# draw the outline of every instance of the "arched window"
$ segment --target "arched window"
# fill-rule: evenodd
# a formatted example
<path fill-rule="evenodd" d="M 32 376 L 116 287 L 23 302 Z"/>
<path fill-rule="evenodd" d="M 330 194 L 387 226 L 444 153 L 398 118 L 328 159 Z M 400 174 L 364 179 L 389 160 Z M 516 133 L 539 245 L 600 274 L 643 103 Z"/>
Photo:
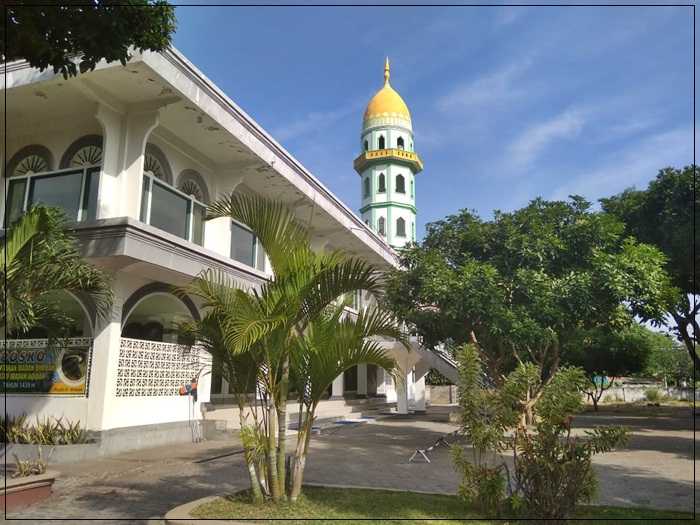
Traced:
<path fill-rule="evenodd" d="M 414 195 L 414 182 L 412 179 L 410 182 L 410 195 L 413 199 Z"/>
<path fill-rule="evenodd" d="M 7 172 L 4 174 L 8 177 L 30 175 L 50 171 L 52 166 L 52 157 L 50 151 L 42 145 L 31 145 L 25 147 L 20 150 L 12 157 L 7 166 Z"/>
<path fill-rule="evenodd" d="M 397 175 L 396 180 L 396 192 L 399 193 L 405 193 L 405 179 L 403 175 Z"/>
<path fill-rule="evenodd" d="M 364 183 L 364 187 L 363 194 L 365 198 L 370 196 L 370 181 L 369 177 L 365 177 L 363 183 Z"/>
<path fill-rule="evenodd" d="M 385 218 L 383 217 L 379 217 L 378 222 L 378 232 L 381 236 L 385 236 L 386 234 Z"/>
<path fill-rule="evenodd" d="M 400 217 L 400 218 L 397 219 L 396 224 L 396 235 L 400 237 L 405 237 L 406 235 L 406 224 L 404 219 Z"/>
<path fill-rule="evenodd" d="M 412 239 L 415 243 L 416 238 L 415 229 L 415 222 L 413 221 L 411 223 L 412 235 Z"/>
<path fill-rule="evenodd" d="M 385 149 L 385 139 L 383 135 L 381 135 L 378 140 L 378 149 Z"/>
<path fill-rule="evenodd" d="M 369 149 L 369 144 L 368 140 L 365 140 L 364 143 L 364 151 L 368 151 Z"/>
<path fill-rule="evenodd" d="M 167 159 L 160 149 L 154 145 L 150 143 L 146 145 L 143 172 L 151 175 L 172 185 L 172 173 Z"/>
<path fill-rule="evenodd" d="M 87 135 L 73 142 L 67 149 L 62 157 L 60 166 L 62 169 L 71 168 L 83 168 L 101 165 L 102 161 L 103 145 L 103 138 L 98 135 Z"/>
<path fill-rule="evenodd" d="M 397 148 L 403 150 L 404 148 L 404 139 L 401 137 L 399 137 L 397 141 Z"/>
<path fill-rule="evenodd" d="M 386 192 L 386 179 L 384 174 L 382 173 L 381 172 L 378 178 L 378 193 L 382 193 Z"/>
<path fill-rule="evenodd" d="M 184 193 L 205 204 L 209 204 L 209 197 L 206 183 L 202 176 L 196 171 L 192 169 L 185 169 L 180 174 L 178 178 L 178 189 Z"/>

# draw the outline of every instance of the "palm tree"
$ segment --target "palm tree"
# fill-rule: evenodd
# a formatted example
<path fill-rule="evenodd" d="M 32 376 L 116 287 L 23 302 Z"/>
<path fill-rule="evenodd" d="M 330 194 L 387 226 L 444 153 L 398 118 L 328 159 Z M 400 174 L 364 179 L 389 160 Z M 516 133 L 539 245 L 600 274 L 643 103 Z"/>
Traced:
<path fill-rule="evenodd" d="M 372 364 L 382 368 L 394 377 L 398 364 L 385 353 L 378 338 L 392 338 L 401 342 L 409 349 L 408 343 L 399 328 L 395 318 L 387 312 L 378 309 L 366 310 L 359 313 L 356 319 L 351 316 L 345 316 L 344 303 L 333 307 L 329 308 L 310 322 L 304 334 L 295 341 L 295 347 L 291 354 L 293 375 L 297 380 L 297 392 L 299 392 L 299 422 L 296 449 L 294 459 L 290 497 L 291 501 L 296 501 L 301 491 L 304 470 L 316 409 L 325 392 L 336 377 L 358 364 Z"/>
<path fill-rule="evenodd" d="M 67 224 L 63 213 L 60 209 L 35 206 L 21 217 L 8 229 L 0 244 L 0 276 L 5 285 L 2 290 L 0 318 L 7 334 L 23 334 L 34 328 L 43 328 L 51 338 L 66 334 L 68 327 L 76 321 L 61 311 L 56 302 L 57 293 L 66 292 L 87 294 L 93 301 L 100 316 L 106 316 L 112 301 L 112 292 L 107 278 L 103 272 L 86 262 L 78 250 L 74 236 L 66 229 Z"/>
<path fill-rule="evenodd" d="M 258 196 L 232 194 L 211 205 L 208 211 L 208 218 L 227 217 L 246 224 L 257 237 L 270 261 L 275 278 L 262 285 L 260 289 L 247 292 L 229 287 L 210 272 L 205 272 L 193 281 L 183 292 L 200 297 L 204 308 L 218 312 L 222 333 L 222 344 L 233 356 L 253 351 L 260 355 L 259 380 L 270 403 L 265 430 L 267 456 L 265 477 L 269 482 L 269 492 L 274 501 L 286 500 L 286 408 L 290 382 L 290 361 L 293 350 L 301 348 L 297 341 L 305 335 L 310 324 L 345 294 L 359 290 L 380 293 L 381 281 L 378 271 L 363 261 L 337 252 L 318 254 L 311 250 L 308 235 L 291 210 L 281 203 Z"/>

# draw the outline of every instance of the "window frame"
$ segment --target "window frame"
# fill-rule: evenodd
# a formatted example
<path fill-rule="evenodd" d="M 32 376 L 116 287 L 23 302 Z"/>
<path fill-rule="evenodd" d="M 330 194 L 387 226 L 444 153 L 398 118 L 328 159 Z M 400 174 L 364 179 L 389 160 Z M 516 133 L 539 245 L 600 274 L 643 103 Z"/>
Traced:
<path fill-rule="evenodd" d="M 12 182 L 25 180 L 25 185 L 21 213 L 22 216 L 27 212 L 29 204 L 29 196 L 33 187 L 34 182 L 43 178 L 56 177 L 80 173 L 81 175 L 79 202 L 77 214 L 77 217 L 67 216 L 68 220 L 76 222 L 85 222 L 88 210 L 85 201 L 88 180 L 95 170 L 99 170 L 97 180 L 98 186 L 97 191 L 99 192 L 101 165 L 91 165 L 78 168 L 65 168 L 29 174 L 6 177 L 4 175 L 5 201 L 3 211 L 3 216 L 0 221 L 3 229 L 7 229 L 10 225 L 5 223 L 8 218 L 8 209 L 7 209 L 10 186 Z"/>
<path fill-rule="evenodd" d="M 406 222 L 404 218 L 402 217 L 398 217 L 396 221 L 396 236 L 405 238 L 406 236 Z M 399 224 L 402 224 L 403 228 L 399 228 Z"/>
<path fill-rule="evenodd" d="M 395 192 L 398 193 L 406 195 L 406 180 L 403 174 L 397 174 L 395 178 Z M 399 179 L 401 179 L 401 189 L 399 189 Z"/>
<path fill-rule="evenodd" d="M 158 183 L 164 189 L 173 193 L 187 201 L 187 237 L 183 239 L 199 246 L 204 246 L 204 239 L 205 221 L 202 222 L 202 244 L 196 243 L 194 239 L 194 217 L 195 207 L 199 206 L 206 210 L 208 205 L 183 192 L 166 181 L 157 177 L 150 172 L 144 171 L 142 175 L 141 200 L 139 218 L 142 222 L 160 230 L 161 228 L 151 225 L 153 185 Z M 146 209 L 143 208 L 144 189 L 146 181 L 148 180 Z M 181 238 L 180 236 L 170 232 L 166 232 Z"/>
<path fill-rule="evenodd" d="M 386 219 L 382 216 L 381 215 L 378 219 L 377 224 L 377 231 L 381 237 L 386 237 Z"/>
<path fill-rule="evenodd" d="M 266 271 L 266 256 L 259 239 L 252 229 L 243 223 L 234 219 L 231 219 L 231 225 L 234 225 L 246 231 L 252 235 L 253 239 L 253 264 L 252 266 L 240 260 L 236 259 L 232 256 L 233 245 L 232 241 L 229 249 L 229 258 L 239 263 L 259 271 L 264 272 Z M 262 250 L 262 264 L 263 268 L 258 268 L 257 265 L 259 254 L 260 256 L 259 250 Z M 230 238 L 232 235 L 232 230 L 230 230 Z"/>
<path fill-rule="evenodd" d="M 383 172 L 379 174 L 378 179 L 378 188 L 377 193 L 386 193 L 386 177 L 384 173 Z"/>
<path fill-rule="evenodd" d="M 371 195 L 371 185 L 370 174 L 363 179 L 363 198 L 369 198 Z"/>

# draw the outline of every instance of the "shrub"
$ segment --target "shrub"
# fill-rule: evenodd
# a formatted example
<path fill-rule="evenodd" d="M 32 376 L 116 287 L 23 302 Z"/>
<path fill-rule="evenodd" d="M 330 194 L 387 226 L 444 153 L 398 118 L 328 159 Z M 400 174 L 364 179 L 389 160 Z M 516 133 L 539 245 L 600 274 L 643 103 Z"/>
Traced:
<path fill-rule="evenodd" d="M 525 518 L 543 518 L 558 521 L 571 517 L 579 503 L 589 502 L 595 493 L 596 480 L 591 461 L 594 454 L 608 451 L 626 441 L 626 430 L 619 427 L 599 427 L 582 437 L 574 437 L 571 433 L 572 416 L 583 409 L 583 395 L 587 381 L 584 372 L 577 368 L 562 368 L 547 381 L 542 383 L 540 368 L 530 363 L 520 364 L 503 382 L 499 388 L 486 388 L 481 385 L 482 366 L 478 352 L 472 345 L 465 345 L 458 354 L 460 377 L 460 404 L 462 408 L 462 431 L 472 445 L 473 461 L 469 463 L 460 449 L 453 451 L 455 467 L 462 475 L 460 493 L 465 500 L 483 511 L 502 512 L 505 508 Z M 512 471 L 502 458 L 505 453 L 513 458 Z M 530 414 L 534 419 L 532 429 L 527 426 Z"/>
<path fill-rule="evenodd" d="M 645 390 L 645 396 L 647 400 L 652 403 L 656 403 L 660 402 L 663 398 L 662 392 L 659 389 L 651 387 Z"/>
<path fill-rule="evenodd" d="M 81 444 L 89 442 L 88 432 L 82 428 L 79 421 L 73 422 L 64 422 L 63 418 L 53 418 L 47 417 L 42 420 L 37 417 L 34 425 L 28 425 L 26 414 L 9 418 L 0 417 L 0 425 L 2 432 L 3 442 L 8 443 L 50 445 Z"/>

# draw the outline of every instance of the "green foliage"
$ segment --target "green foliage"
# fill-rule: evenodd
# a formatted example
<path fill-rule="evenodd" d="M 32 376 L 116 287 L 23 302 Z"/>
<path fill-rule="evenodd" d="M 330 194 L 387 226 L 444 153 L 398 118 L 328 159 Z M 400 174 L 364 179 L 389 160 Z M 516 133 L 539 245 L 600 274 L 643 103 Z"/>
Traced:
<path fill-rule="evenodd" d="M 693 373 L 693 363 L 686 349 L 680 344 L 672 340 L 669 336 L 661 334 L 656 334 L 655 343 L 649 356 L 645 367 L 644 374 L 663 381 L 668 385 L 672 385 L 681 386 L 683 382 L 692 383 Z"/>
<path fill-rule="evenodd" d="M 258 196 L 231 193 L 208 208 L 208 218 L 227 217 L 246 224 L 260 241 L 270 261 L 275 278 L 253 291 L 242 290 L 221 272 L 205 271 L 187 287 L 179 291 L 199 298 L 206 312 L 202 321 L 181 327 L 193 339 L 202 341 L 237 394 L 242 414 L 247 405 L 253 423 L 242 421 L 248 471 L 254 495 L 260 502 L 264 491 L 275 502 L 298 498 L 317 404 L 332 381 L 346 370 L 360 363 L 375 364 L 393 374 L 396 363 L 386 355 L 374 336 L 393 338 L 407 345 L 394 316 L 382 309 L 368 309 L 353 317 L 345 316 L 345 298 L 360 290 L 378 295 L 382 290 L 381 276 L 373 267 L 362 260 L 340 252 L 316 253 L 311 248 L 306 229 L 287 205 Z M 290 483 L 287 465 L 286 408 L 290 391 L 298 394 L 300 403 L 299 424 Z M 261 401 L 244 396 L 250 385 L 258 383 L 263 391 Z"/>
<path fill-rule="evenodd" d="M 35 206 L 11 225 L 0 245 L 0 277 L 5 283 L 0 294 L 0 320 L 9 334 L 25 333 L 36 328 L 43 330 L 51 337 L 64 336 L 75 321 L 57 306 L 56 293 L 67 292 L 87 294 L 94 301 L 99 317 L 105 317 L 112 302 L 112 293 L 108 278 L 102 271 L 87 263 L 80 254 L 74 235 L 68 231 L 65 216 L 59 209 Z"/>
<path fill-rule="evenodd" d="M 509 511 L 530 518 L 565 519 L 574 515 L 577 505 L 591 500 L 597 484 L 591 462 L 593 454 L 606 452 L 626 441 L 626 430 L 618 427 L 600 427 L 582 437 L 571 435 L 571 418 L 583 408 L 582 396 L 588 380 L 583 370 L 573 367 L 563 367 L 543 382 L 541 370 L 533 363 L 522 363 L 506 377 L 498 388 L 483 387 L 479 380 L 483 373 L 482 360 L 475 345 L 465 345 L 457 352 L 460 375 L 460 405 L 462 409 L 462 430 L 473 449 L 473 460 L 467 461 L 461 448 L 453 451 L 455 466 L 462 476 L 460 494 L 472 505 L 495 512 Z M 526 426 L 527 414 L 532 409 L 533 426 Z M 506 454 L 513 458 L 512 472 L 505 460 Z"/>
<path fill-rule="evenodd" d="M 612 387 L 618 377 L 637 374 L 644 370 L 654 349 L 660 344 L 671 342 L 667 336 L 654 332 L 638 323 L 631 323 L 627 328 L 617 329 L 599 328 L 588 330 L 578 330 L 567 342 L 563 350 L 563 360 L 568 364 L 582 368 L 588 377 L 588 384 L 584 391 L 593 402 L 596 409 L 605 391 Z"/>
<path fill-rule="evenodd" d="M 687 166 L 682 169 L 663 168 L 645 190 L 628 189 L 617 195 L 601 200 L 602 210 L 624 222 L 626 233 L 632 235 L 642 242 L 653 245 L 662 251 L 666 258 L 665 269 L 670 276 L 673 287 L 667 290 L 666 308 L 673 322 L 661 319 L 661 323 L 674 330 L 677 337 L 685 344 L 687 352 L 694 362 L 696 368 L 700 368 L 700 360 L 695 349 L 700 339 L 700 326 L 697 321 L 700 302 L 692 297 L 700 293 L 700 284 L 694 270 L 699 264 L 698 253 L 693 248 L 700 243 L 700 229 L 693 229 L 700 215 L 700 195 L 695 191 L 700 173 L 697 166 Z"/>
<path fill-rule="evenodd" d="M 445 386 L 454 384 L 450 380 L 445 377 L 438 371 L 434 369 L 430 369 L 426 377 L 425 381 L 426 385 L 437 386 Z"/>
<path fill-rule="evenodd" d="M 14 453 L 15 463 L 15 468 L 11 475 L 12 478 L 26 477 L 28 476 L 39 475 L 45 473 L 48 467 L 47 462 L 40 457 L 36 459 L 28 459 L 22 460 Z"/>
<path fill-rule="evenodd" d="M 61 72 L 65 78 L 94 69 L 99 60 L 126 62 L 130 57 L 130 49 L 161 51 L 169 46 L 176 23 L 174 8 L 164 0 L 98 0 L 90 3 L 63 3 L 28 6 L 20 3 L 6 5 L 6 24 L 0 26 L 0 39 L 3 43 L 0 49 L 6 62 L 25 58 L 32 66 L 43 70 L 51 66 L 54 72 Z"/>
<path fill-rule="evenodd" d="M 662 401 L 664 397 L 661 391 L 657 388 L 652 388 L 645 389 L 645 397 L 649 402 L 654 403 L 658 403 Z"/>
<path fill-rule="evenodd" d="M 35 424 L 31 425 L 27 421 L 26 415 L 6 418 L 0 415 L 0 426 L 4 443 L 32 444 L 45 445 L 64 445 L 89 443 L 88 432 L 82 428 L 79 421 L 71 422 L 64 422 L 63 418 L 52 418 L 48 417 L 44 419 L 36 418 Z"/>
<path fill-rule="evenodd" d="M 429 225 L 423 243 L 402 250 L 402 268 L 390 273 L 387 285 L 387 302 L 397 315 L 416 327 L 426 344 L 478 342 L 488 375 L 497 382 L 521 360 L 537 363 L 545 377 L 555 371 L 561 359 L 561 348 L 573 332 L 601 327 L 624 328 L 632 316 L 658 320 L 664 313 L 663 305 L 669 288 L 668 277 L 663 270 L 665 260 L 660 251 L 623 235 L 624 225 L 612 215 L 591 211 L 590 204 L 580 197 L 573 197 L 567 202 L 536 199 L 524 208 L 509 213 L 495 212 L 493 220 L 484 220 L 467 210 Z"/>

